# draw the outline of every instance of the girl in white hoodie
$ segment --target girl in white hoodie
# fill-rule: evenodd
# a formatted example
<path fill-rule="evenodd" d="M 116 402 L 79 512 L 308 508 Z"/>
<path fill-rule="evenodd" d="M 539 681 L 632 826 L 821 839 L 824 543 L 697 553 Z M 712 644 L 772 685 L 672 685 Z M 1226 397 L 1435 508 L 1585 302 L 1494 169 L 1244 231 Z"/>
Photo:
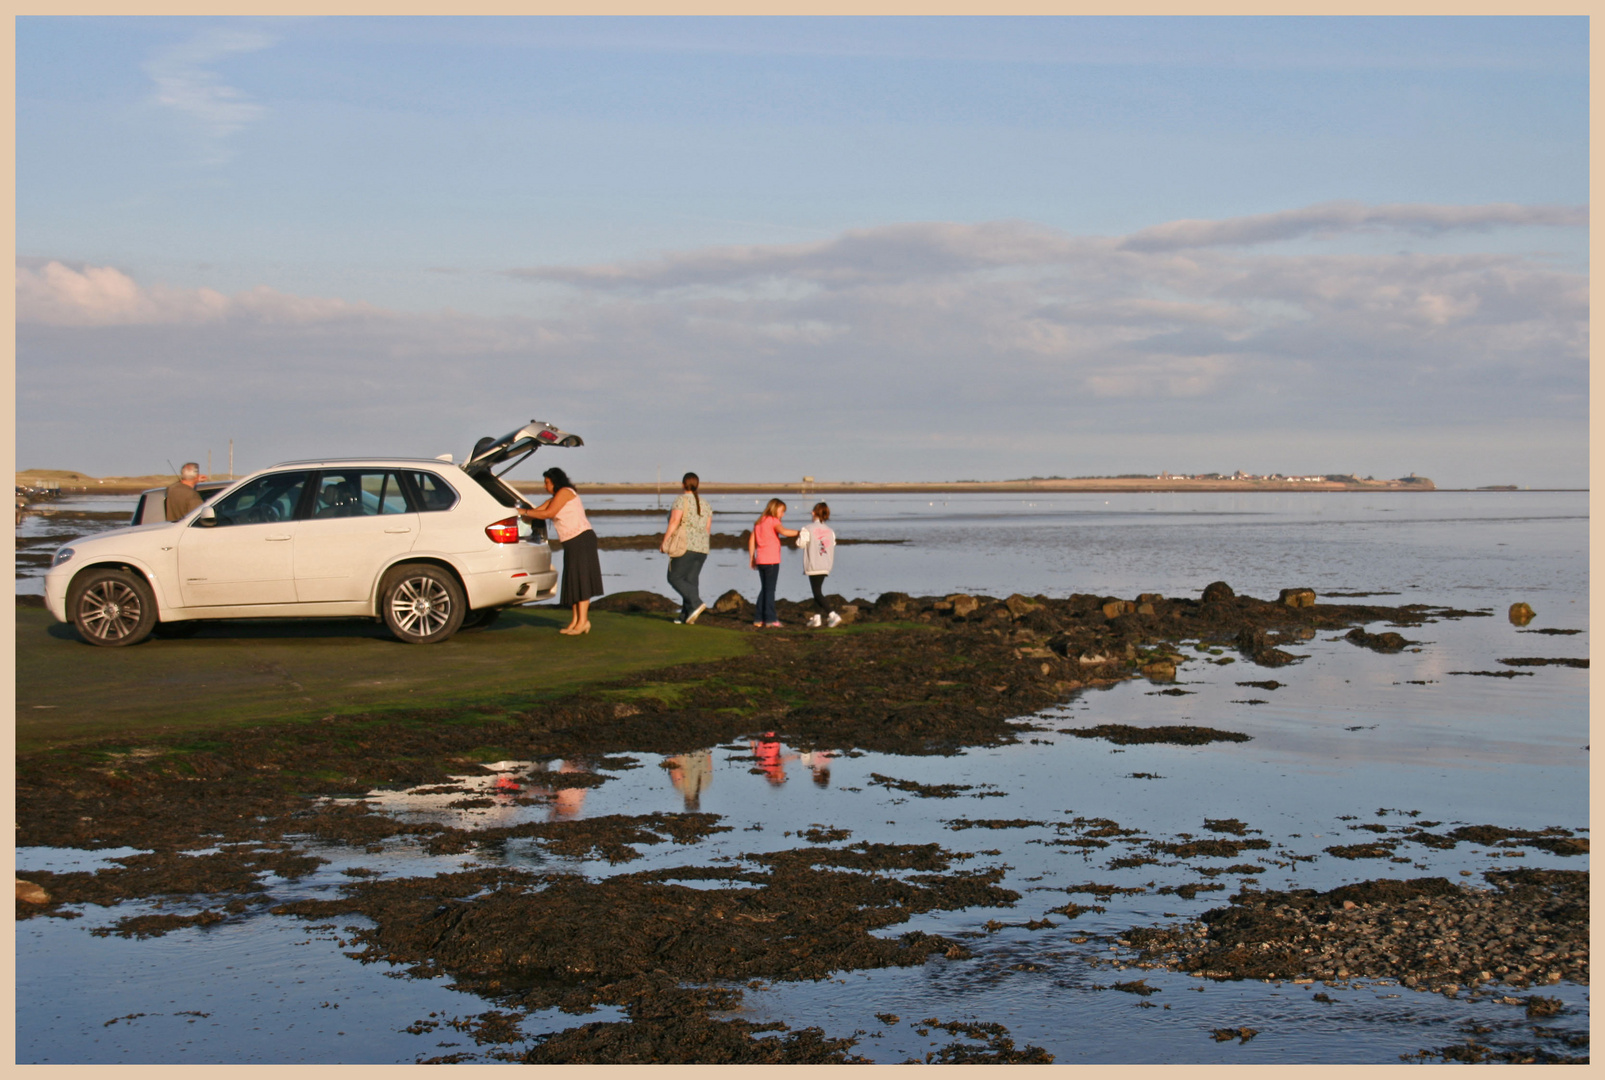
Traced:
<path fill-rule="evenodd" d="M 842 618 L 835 612 L 829 610 L 823 592 L 823 582 L 832 569 L 837 540 L 834 532 L 829 525 L 830 509 L 826 503 L 820 501 L 812 509 L 812 520 L 807 528 L 801 531 L 797 543 L 804 551 L 804 570 L 810 581 L 816 612 L 809 617 L 808 626 L 815 627 L 826 625 L 833 627 L 840 624 Z"/>

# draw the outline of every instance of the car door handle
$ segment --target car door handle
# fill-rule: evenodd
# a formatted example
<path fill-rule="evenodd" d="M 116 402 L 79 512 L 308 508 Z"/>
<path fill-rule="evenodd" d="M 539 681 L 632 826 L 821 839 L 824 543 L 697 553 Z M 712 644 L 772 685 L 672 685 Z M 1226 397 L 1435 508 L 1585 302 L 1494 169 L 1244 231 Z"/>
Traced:
<path fill-rule="evenodd" d="M 265 540 L 272 542 L 273 541 L 288 541 L 292 538 L 290 534 L 275 534 L 266 536 Z"/>
<path fill-rule="evenodd" d="M 411 531 L 410 527 L 399 527 L 395 528 L 386 528 L 385 533 L 402 534 L 408 533 Z"/>

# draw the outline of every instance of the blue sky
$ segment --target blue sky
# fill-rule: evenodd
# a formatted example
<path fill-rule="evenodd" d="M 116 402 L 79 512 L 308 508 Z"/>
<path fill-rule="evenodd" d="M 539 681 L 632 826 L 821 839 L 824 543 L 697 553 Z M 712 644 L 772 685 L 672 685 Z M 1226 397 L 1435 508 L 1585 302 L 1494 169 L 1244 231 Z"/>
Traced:
<path fill-rule="evenodd" d="M 1444 484 L 1584 484 L 1587 478 L 1587 21 L 1582 19 L 21 19 L 17 31 L 18 464 L 137 474 L 236 440 L 246 467 L 320 452 L 444 453 L 537 415 L 587 436 L 572 470 L 586 480 L 632 479 L 695 468 L 707 478 L 925 479 L 1247 469 L 1430 475 Z M 111 417 L 100 435 L 44 406 L 68 387 Z"/>

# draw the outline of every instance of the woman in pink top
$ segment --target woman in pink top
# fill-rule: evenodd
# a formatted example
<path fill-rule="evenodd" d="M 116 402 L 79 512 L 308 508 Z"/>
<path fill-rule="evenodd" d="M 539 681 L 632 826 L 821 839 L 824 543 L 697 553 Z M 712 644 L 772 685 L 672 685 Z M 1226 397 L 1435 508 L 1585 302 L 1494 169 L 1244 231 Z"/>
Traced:
<path fill-rule="evenodd" d="M 748 537 L 749 565 L 758 571 L 760 579 L 760 590 L 757 605 L 757 627 L 781 627 L 775 605 L 775 596 L 781 558 L 781 537 L 796 537 L 799 531 L 785 528 L 782 523 L 787 504 L 778 499 L 771 499 Z"/>
<path fill-rule="evenodd" d="M 581 502 L 570 480 L 562 469 L 554 467 L 543 472 L 545 490 L 551 497 L 535 509 L 520 510 L 521 517 L 552 520 L 564 553 L 560 604 L 572 607 L 570 625 L 559 632 L 568 635 L 586 634 L 590 629 L 588 613 L 590 599 L 603 593 L 596 535 L 585 515 Z"/>

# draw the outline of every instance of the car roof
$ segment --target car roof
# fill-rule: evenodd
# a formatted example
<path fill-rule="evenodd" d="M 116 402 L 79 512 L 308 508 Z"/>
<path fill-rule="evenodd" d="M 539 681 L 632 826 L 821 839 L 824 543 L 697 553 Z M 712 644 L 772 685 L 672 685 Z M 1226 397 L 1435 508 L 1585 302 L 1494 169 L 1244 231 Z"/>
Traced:
<path fill-rule="evenodd" d="M 334 466 L 341 467 L 364 466 L 425 465 L 438 469 L 451 466 L 452 462 L 438 458 L 394 457 L 355 457 L 351 458 L 332 458 L 304 459 L 280 462 L 270 467 L 274 469 L 293 466 L 309 467 L 320 466 Z"/>

